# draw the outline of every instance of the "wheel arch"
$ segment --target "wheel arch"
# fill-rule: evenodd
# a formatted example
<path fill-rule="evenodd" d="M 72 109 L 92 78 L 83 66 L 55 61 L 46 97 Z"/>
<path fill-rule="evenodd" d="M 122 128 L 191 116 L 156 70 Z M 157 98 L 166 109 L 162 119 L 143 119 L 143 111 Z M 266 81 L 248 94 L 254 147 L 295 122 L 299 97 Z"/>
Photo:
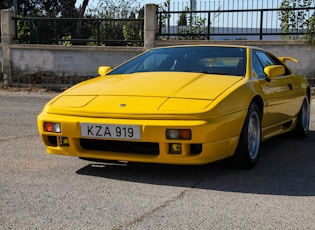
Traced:
<path fill-rule="evenodd" d="M 253 97 L 248 106 L 248 110 L 241 132 L 239 138 L 238 144 L 233 156 L 226 161 L 232 166 L 239 168 L 248 169 L 254 167 L 258 160 L 260 153 L 261 137 L 262 133 L 261 126 L 262 117 L 264 104 L 262 97 L 258 95 Z M 252 117 L 257 121 L 256 125 L 251 126 L 258 129 L 253 128 L 249 128 L 251 123 Z M 260 123 L 258 126 L 258 119 L 260 119 Z M 257 130 L 254 132 L 250 131 L 252 130 Z M 258 111 L 255 114 L 254 111 Z"/>
<path fill-rule="evenodd" d="M 257 95 L 255 96 L 254 96 L 250 103 L 250 104 L 252 103 L 256 103 L 260 110 L 260 115 L 263 116 L 264 101 L 263 100 L 261 96 Z"/>
<path fill-rule="evenodd" d="M 307 88 L 307 91 L 306 92 L 309 102 L 311 102 L 311 89 L 309 85 Z"/>

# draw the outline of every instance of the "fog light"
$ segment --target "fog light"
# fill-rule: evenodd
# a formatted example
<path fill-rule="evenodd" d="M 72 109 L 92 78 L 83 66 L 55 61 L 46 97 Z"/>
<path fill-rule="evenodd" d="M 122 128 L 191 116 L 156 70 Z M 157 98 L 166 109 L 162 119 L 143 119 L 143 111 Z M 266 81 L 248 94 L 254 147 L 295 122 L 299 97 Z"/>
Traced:
<path fill-rule="evenodd" d="M 191 130 L 189 129 L 167 129 L 166 132 L 166 137 L 167 139 L 176 140 L 191 140 Z"/>
<path fill-rule="evenodd" d="M 69 145 L 69 139 L 66 137 L 60 137 L 60 146 L 69 147 L 70 143 Z"/>
<path fill-rule="evenodd" d="M 170 146 L 170 153 L 175 154 L 181 154 L 182 152 L 182 145 L 177 143 L 171 143 Z"/>
<path fill-rule="evenodd" d="M 44 131 L 47 132 L 61 133 L 61 127 L 60 123 L 48 122 L 44 122 Z"/>

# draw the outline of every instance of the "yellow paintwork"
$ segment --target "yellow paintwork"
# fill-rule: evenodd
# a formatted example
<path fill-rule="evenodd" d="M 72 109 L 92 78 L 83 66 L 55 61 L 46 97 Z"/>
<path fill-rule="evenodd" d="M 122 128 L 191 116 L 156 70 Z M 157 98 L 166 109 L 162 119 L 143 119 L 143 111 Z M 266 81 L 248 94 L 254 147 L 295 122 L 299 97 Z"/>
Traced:
<path fill-rule="evenodd" d="M 300 62 L 300 61 L 294 58 L 290 57 L 278 57 L 279 60 L 284 63 L 288 60 L 291 61 L 298 63 Z"/>
<path fill-rule="evenodd" d="M 176 164 L 203 164 L 219 160 L 233 155 L 235 151 L 247 112 L 250 103 L 254 100 L 261 101 L 262 119 L 262 140 L 292 130 L 295 126 L 296 118 L 309 86 L 304 77 L 292 74 L 288 77 L 279 76 L 275 77 L 280 70 L 269 70 L 273 81 L 268 82 L 254 75 L 251 65 L 251 57 L 252 47 L 247 47 L 246 77 L 214 75 L 210 77 L 202 73 L 164 72 L 137 73 L 121 75 L 103 75 L 110 69 L 104 68 L 100 71 L 102 76 L 81 83 L 67 90 L 48 102 L 38 117 L 38 129 L 48 153 L 97 159 Z M 130 142 L 150 142 L 158 143 L 160 153 L 156 155 L 90 150 L 83 149 L 80 144 L 80 123 L 127 125 L 136 125 L 141 127 L 141 140 L 130 140 Z M 191 129 L 192 135 L 191 140 L 166 140 L 165 132 L 168 128 L 177 129 Z M 61 133 L 48 133 L 43 130 L 44 122 L 61 122 Z M 48 136 L 69 137 L 69 147 L 61 146 L 58 137 L 56 145 L 50 142 Z M 169 143 L 182 143 L 183 154 L 170 154 Z M 191 145 L 202 144 L 202 151 L 197 154 L 191 154 Z M 288 84 L 291 84 L 294 90 L 288 90 Z"/>
<path fill-rule="evenodd" d="M 265 72 L 270 80 L 274 78 L 285 74 L 285 70 L 284 66 L 280 65 L 275 65 L 273 66 L 267 66 L 264 71 L 265 71 Z"/>
<path fill-rule="evenodd" d="M 100 68 L 99 66 L 98 73 L 100 76 L 105 76 L 106 74 L 112 70 L 112 68 L 108 66 L 101 66 Z"/>

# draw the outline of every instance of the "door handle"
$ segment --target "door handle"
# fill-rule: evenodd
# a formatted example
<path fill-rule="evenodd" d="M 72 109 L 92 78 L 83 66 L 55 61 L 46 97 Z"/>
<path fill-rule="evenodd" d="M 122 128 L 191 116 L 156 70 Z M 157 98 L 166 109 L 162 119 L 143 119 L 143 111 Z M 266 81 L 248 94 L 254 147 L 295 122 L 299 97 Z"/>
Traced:
<path fill-rule="evenodd" d="M 289 90 L 293 90 L 293 87 L 291 83 L 289 83 L 288 86 Z"/>

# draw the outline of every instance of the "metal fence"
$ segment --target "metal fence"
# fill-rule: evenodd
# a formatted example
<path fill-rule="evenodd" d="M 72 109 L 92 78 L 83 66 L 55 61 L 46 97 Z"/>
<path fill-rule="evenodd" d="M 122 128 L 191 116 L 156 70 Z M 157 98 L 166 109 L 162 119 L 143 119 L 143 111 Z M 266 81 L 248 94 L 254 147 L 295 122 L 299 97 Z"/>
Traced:
<path fill-rule="evenodd" d="M 259 1 L 257 0 L 225 0 L 203 1 L 184 1 L 178 2 L 172 2 L 168 7 L 160 8 L 158 13 L 159 25 L 158 37 L 165 39 L 185 39 L 190 40 L 194 39 L 217 40 L 269 40 L 292 39 L 308 39 L 315 34 L 315 10 L 314 3 L 308 4 L 306 8 L 304 4 L 298 4 L 293 7 L 281 5 L 282 1 L 278 0 Z"/>
<path fill-rule="evenodd" d="M 16 17 L 14 18 L 16 25 L 16 39 L 21 44 L 48 44 L 71 45 L 95 45 L 100 46 L 104 45 L 113 46 L 127 45 L 132 46 L 143 46 L 143 37 L 144 19 L 110 19 L 88 18 L 55 18 L 33 17 Z"/>
<path fill-rule="evenodd" d="M 266 40 L 297 39 L 313 39 L 315 30 L 315 7 L 313 1 L 307 7 L 297 4 L 296 7 L 280 8 L 283 0 L 270 0 L 266 1 L 252 0 L 183 0 L 171 1 L 168 6 L 160 6 L 158 12 L 158 23 L 159 27 L 157 35 L 159 39 L 181 39 L 192 40 L 196 39 L 213 40 Z M 113 19 L 91 18 L 52 18 L 16 17 L 14 19 L 16 23 L 16 40 L 22 44 L 49 44 L 74 45 L 139 46 L 143 46 L 144 40 L 144 19 Z M 303 2 L 295 0 L 296 3 Z"/>

